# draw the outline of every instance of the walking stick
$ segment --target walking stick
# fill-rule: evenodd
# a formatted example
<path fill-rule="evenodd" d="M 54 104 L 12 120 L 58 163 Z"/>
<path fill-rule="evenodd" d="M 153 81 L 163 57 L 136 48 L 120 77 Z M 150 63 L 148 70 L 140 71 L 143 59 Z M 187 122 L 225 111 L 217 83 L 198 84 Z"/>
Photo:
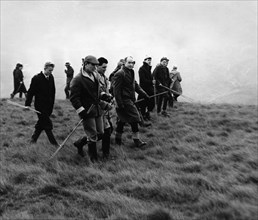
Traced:
<path fill-rule="evenodd" d="M 173 93 L 174 93 L 178 95 L 180 95 L 186 99 L 190 100 L 191 102 L 195 102 L 194 101 L 192 98 L 185 96 L 180 93 L 165 86 L 161 85 L 160 86 L 172 92 Z"/>
<path fill-rule="evenodd" d="M 73 129 L 63 142 L 54 153 L 49 159 L 50 160 L 61 150 L 67 141 L 70 137 L 75 131 L 79 125 L 80 125 L 83 120 L 82 118 L 78 123 Z"/>
<path fill-rule="evenodd" d="M 61 150 L 67 141 L 70 137 L 75 131 L 80 124 L 82 123 L 83 119 L 81 119 L 78 123 L 69 134 L 63 142 L 54 153 L 49 159 L 50 160 Z M 94 106 L 94 104 L 92 104 L 89 109 L 88 108 L 87 114 L 91 111 Z"/>
<path fill-rule="evenodd" d="M 154 89 L 154 95 L 148 97 L 150 98 L 154 98 L 158 96 L 164 94 L 169 92 L 167 91 L 163 92 L 156 94 L 155 95 L 156 91 Z M 140 99 L 135 102 L 136 103 L 138 103 L 143 101 L 146 99 Z M 156 98 L 155 100 L 155 106 L 156 104 Z"/>
<path fill-rule="evenodd" d="M 22 108 L 27 109 L 28 109 L 35 112 L 39 114 L 40 114 L 42 113 L 28 106 L 24 106 L 15 102 L 8 100 L 7 101 L 8 103 Z"/>

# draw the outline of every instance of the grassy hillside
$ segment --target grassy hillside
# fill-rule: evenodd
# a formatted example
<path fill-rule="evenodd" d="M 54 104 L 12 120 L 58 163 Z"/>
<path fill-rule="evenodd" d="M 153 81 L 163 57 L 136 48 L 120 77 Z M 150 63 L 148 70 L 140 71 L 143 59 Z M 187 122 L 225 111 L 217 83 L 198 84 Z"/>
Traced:
<path fill-rule="evenodd" d="M 170 118 L 158 117 L 154 115 L 152 128 L 140 128 L 143 139 L 149 143 L 144 149 L 135 149 L 132 144 L 129 126 L 125 128 L 124 139 L 124 145 L 120 147 L 114 145 L 114 134 L 112 134 L 112 146 L 111 153 L 116 159 L 103 163 L 91 164 L 87 157 L 83 159 L 77 156 L 72 143 L 84 132 L 80 126 L 65 146 L 51 162 L 47 160 L 56 149 L 48 143 L 45 133 L 41 134 L 37 144 L 29 144 L 29 140 L 34 128 L 37 118 L 35 113 L 7 104 L 5 99 L 0 101 L 1 106 L 0 185 L 0 219 L 127 219 L 144 220 L 148 214 L 154 210 L 161 208 L 170 213 L 173 219 L 210 219 L 244 219 L 249 220 L 258 218 L 258 191 L 257 187 L 258 181 L 258 133 L 257 106 L 225 105 L 206 105 L 192 104 L 180 102 L 176 104 L 178 108 L 169 110 Z M 77 123 L 79 119 L 69 102 L 64 100 L 57 100 L 52 117 L 56 139 L 61 143 Z M 24 103 L 16 99 L 18 103 Z"/>

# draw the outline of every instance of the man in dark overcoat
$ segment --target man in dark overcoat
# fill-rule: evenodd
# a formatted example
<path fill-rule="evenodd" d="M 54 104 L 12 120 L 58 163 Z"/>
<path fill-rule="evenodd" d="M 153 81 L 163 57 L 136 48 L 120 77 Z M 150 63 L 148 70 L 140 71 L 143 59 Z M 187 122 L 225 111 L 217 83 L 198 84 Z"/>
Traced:
<path fill-rule="evenodd" d="M 11 96 L 11 99 L 15 97 L 14 96 L 18 93 L 19 93 L 19 98 L 22 98 L 22 94 L 24 93 L 26 98 L 27 92 L 27 90 L 24 84 L 23 78 L 24 78 L 22 70 L 23 69 L 23 65 L 19 63 L 18 64 L 17 62 L 16 67 L 13 72 L 14 87 L 14 91 L 12 92 L 10 96 Z"/>
<path fill-rule="evenodd" d="M 35 126 L 35 130 L 31 138 L 31 143 L 35 143 L 43 130 L 45 131 L 50 142 L 52 144 L 57 146 L 58 144 L 52 132 L 53 126 L 50 116 L 53 110 L 55 98 L 55 85 L 54 78 L 52 74 L 55 65 L 51 62 L 47 62 L 44 66 L 44 71 L 36 75 L 32 78 L 30 86 L 25 103 L 25 106 L 31 106 L 32 99 L 35 97 L 34 102 L 35 109 L 41 113 L 38 113 L 38 120 Z"/>
<path fill-rule="evenodd" d="M 89 157 L 92 162 L 97 162 L 98 160 L 97 148 L 96 144 L 98 140 L 102 138 L 104 132 L 103 125 L 103 111 L 111 110 L 112 106 L 108 102 L 101 100 L 100 93 L 100 88 L 99 75 L 96 71 L 96 68 L 99 63 L 97 59 L 91 55 L 87 55 L 84 60 L 83 66 L 79 74 L 74 77 L 71 83 L 71 89 L 70 100 L 73 106 L 80 117 L 83 121 L 83 125 L 86 136 L 85 135 L 76 141 L 74 144 L 77 148 L 79 155 L 83 157 L 85 156 L 83 149 L 84 144 L 88 144 L 88 153 Z"/>
<path fill-rule="evenodd" d="M 155 81 L 156 89 L 157 93 L 161 93 L 166 91 L 166 89 L 161 86 L 164 86 L 170 88 L 171 80 L 169 76 L 169 70 L 167 67 L 169 60 L 168 58 L 164 57 L 160 59 L 160 64 L 157 65 L 153 72 L 153 76 Z M 157 111 L 158 115 L 160 113 L 165 116 L 168 116 L 167 112 L 166 112 L 169 95 L 170 94 L 166 93 L 162 95 L 160 95 L 158 96 L 157 101 L 158 101 L 157 106 Z M 162 107 L 162 111 L 161 113 L 161 109 Z"/>
<path fill-rule="evenodd" d="M 131 56 L 125 58 L 125 63 L 123 67 L 114 75 L 114 95 L 116 100 L 117 106 L 116 110 L 118 115 L 119 121 L 118 119 L 116 130 L 116 134 L 115 138 L 116 144 L 121 145 L 122 143 L 122 136 L 123 130 L 125 123 L 129 123 L 131 126 L 133 135 L 132 136 L 134 142 L 136 147 L 141 147 L 147 144 L 139 139 L 139 134 L 138 123 L 141 121 L 139 113 L 135 105 L 135 90 L 139 94 L 141 94 L 144 98 L 149 99 L 148 95 L 138 84 L 135 80 L 134 70 L 133 69 L 135 62 Z"/>
<path fill-rule="evenodd" d="M 139 69 L 138 74 L 139 72 L 139 81 L 140 86 L 149 96 L 153 96 L 154 94 L 153 81 L 153 77 L 151 73 L 151 62 L 152 58 L 150 56 L 146 56 L 143 62 L 143 64 Z M 140 108 L 141 112 L 142 115 L 145 120 L 150 120 L 150 113 L 154 108 L 155 107 L 155 103 L 154 98 L 150 98 L 150 99 L 146 101 L 147 100 L 142 101 L 138 104 Z M 142 95 L 141 94 L 138 96 L 138 100 L 143 99 Z"/>
<path fill-rule="evenodd" d="M 66 69 L 65 68 L 66 78 L 66 86 L 64 90 L 65 91 L 66 99 L 69 99 L 70 95 L 70 85 L 72 78 L 73 80 L 74 70 L 69 62 L 67 62 L 65 63 Z"/>

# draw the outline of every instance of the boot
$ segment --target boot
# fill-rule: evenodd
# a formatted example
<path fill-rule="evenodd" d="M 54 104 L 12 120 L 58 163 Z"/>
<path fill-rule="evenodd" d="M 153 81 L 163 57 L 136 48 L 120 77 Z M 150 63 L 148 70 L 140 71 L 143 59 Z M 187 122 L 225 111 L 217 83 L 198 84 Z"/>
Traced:
<path fill-rule="evenodd" d="M 120 146 L 121 144 L 122 146 L 122 133 L 120 133 L 116 132 L 115 137 L 115 143 Z"/>
<path fill-rule="evenodd" d="M 52 130 L 45 130 L 46 133 L 49 140 L 52 145 L 59 146 L 52 132 Z"/>
<path fill-rule="evenodd" d="M 105 133 L 104 134 L 102 140 L 102 145 L 103 159 L 108 159 L 110 150 L 110 135 Z"/>
<path fill-rule="evenodd" d="M 40 135 L 42 131 L 43 130 L 37 129 L 36 128 L 31 138 L 30 144 L 31 142 L 32 144 L 37 142 L 37 140 Z"/>
<path fill-rule="evenodd" d="M 91 161 L 93 163 L 98 161 L 98 156 L 97 151 L 96 142 L 92 142 L 88 144 L 88 154 Z"/>
<path fill-rule="evenodd" d="M 150 113 L 148 110 L 145 115 L 145 117 L 147 120 L 151 120 Z"/>
<path fill-rule="evenodd" d="M 133 139 L 134 143 L 137 148 L 140 148 L 147 144 L 147 143 L 142 141 L 139 139 Z"/>
<path fill-rule="evenodd" d="M 14 94 L 12 94 L 14 93 L 10 94 L 10 98 L 13 99 L 14 98 Z"/>
<path fill-rule="evenodd" d="M 85 155 L 85 152 L 83 151 L 83 147 L 86 143 L 87 145 L 87 137 L 83 137 L 81 138 L 75 142 L 74 141 L 74 146 L 77 148 L 78 152 L 78 154 L 82 157 L 86 156 Z"/>

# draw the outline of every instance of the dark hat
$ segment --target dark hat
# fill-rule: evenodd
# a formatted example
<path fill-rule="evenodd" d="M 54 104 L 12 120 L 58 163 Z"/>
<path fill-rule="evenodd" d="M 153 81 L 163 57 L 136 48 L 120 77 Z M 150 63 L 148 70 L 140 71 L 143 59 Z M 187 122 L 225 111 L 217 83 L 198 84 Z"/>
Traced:
<path fill-rule="evenodd" d="M 170 60 L 166 57 L 162 57 L 160 61 L 161 62 L 164 60 L 168 61 Z"/>
<path fill-rule="evenodd" d="M 55 65 L 51 62 L 46 62 L 44 66 L 44 68 L 49 67 L 50 66 L 54 68 Z"/>
<path fill-rule="evenodd" d="M 71 63 L 67 62 L 66 61 L 65 66 L 69 66 L 70 64 Z"/>
<path fill-rule="evenodd" d="M 99 63 L 96 57 L 92 56 L 93 55 L 89 55 L 85 57 L 84 62 L 86 62 L 98 65 Z"/>

